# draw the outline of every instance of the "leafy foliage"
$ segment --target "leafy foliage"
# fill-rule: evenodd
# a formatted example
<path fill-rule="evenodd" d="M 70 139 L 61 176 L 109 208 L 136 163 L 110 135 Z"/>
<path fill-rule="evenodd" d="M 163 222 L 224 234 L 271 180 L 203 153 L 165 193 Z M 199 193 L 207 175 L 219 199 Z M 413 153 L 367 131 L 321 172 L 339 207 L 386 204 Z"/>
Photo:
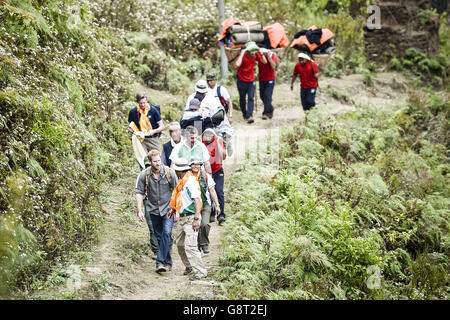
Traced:
<path fill-rule="evenodd" d="M 448 298 L 449 233 L 448 166 L 448 96 L 444 94 L 411 93 L 408 104 L 403 107 L 385 106 L 378 108 L 361 106 L 336 118 L 320 107 L 310 111 L 308 121 L 284 132 L 280 149 L 280 168 L 249 162 L 233 178 L 228 187 L 234 193 L 229 207 L 233 213 L 227 228 L 228 234 L 224 241 L 226 249 L 220 274 L 225 281 L 223 288 L 227 299 L 393 299 L 402 298 L 421 299 Z"/>
<path fill-rule="evenodd" d="M 442 54 L 437 55 L 433 57 L 429 57 L 417 49 L 413 48 L 408 48 L 405 52 L 404 56 L 400 58 L 393 58 L 390 63 L 390 69 L 398 71 L 406 70 L 416 76 L 422 81 L 435 87 L 443 87 L 448 81 L 449 73 L 448 75 L 449 62 L 448 57 Z"/>

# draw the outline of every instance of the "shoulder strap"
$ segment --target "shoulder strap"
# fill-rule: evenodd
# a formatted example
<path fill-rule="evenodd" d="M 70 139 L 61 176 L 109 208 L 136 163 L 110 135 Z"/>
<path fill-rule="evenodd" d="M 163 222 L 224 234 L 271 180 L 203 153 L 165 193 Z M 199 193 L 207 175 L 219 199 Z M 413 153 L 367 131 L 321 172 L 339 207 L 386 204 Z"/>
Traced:
<path fill-rule="evenodd" d="M 170 168 L 169 167 L 164 165 L 164 169 L 166 178 L 168 181 L 170 189 L 172 190 L 175 188 L 172 185 L 172 177 L 170 172 Z"/>
<path fill-rule="evenodd" d="M 151 173 L 151 168 L 150 166 L 146 168 L 146 180 L 145 178 L 146 186 L 146 190 L 147 192 L 149 182 L 149 178 Z"/>
<path fill-rule="evenodd" d="M 221 106 L 225 106 L 225 104 L 223 100 L 224 100 L 221 95 L 220 91 L 221 87 L 220 85 L 217 85 L 217 95 L 221 104 L 223 105 Z"/>
<path fill-rule="evenodd" d="M 201 176 L 203 179 L 205 183 L 206 188 L 208 189 L 207 176 L 207 174 L 205 170 L 202 170 L 201 172 Z"/>

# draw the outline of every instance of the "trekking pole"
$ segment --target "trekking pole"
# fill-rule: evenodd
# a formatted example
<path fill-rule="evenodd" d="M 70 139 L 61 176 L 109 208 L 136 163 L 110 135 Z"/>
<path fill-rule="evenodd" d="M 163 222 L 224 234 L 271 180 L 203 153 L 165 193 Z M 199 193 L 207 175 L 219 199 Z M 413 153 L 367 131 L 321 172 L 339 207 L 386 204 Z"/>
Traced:
<path fill-rule="evenodd" d="M 255 79 L 255 95 L 254 93 L 255 101 L 255 113 L 258 111 L 257 106 L 258 97 L 257 92 L 257 82 Z"/>

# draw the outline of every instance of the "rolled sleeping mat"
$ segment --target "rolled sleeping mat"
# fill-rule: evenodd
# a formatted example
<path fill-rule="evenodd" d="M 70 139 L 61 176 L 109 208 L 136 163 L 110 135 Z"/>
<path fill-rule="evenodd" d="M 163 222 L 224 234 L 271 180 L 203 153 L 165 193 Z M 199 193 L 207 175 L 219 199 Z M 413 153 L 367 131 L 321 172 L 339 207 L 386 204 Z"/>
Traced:
<path fill-rule="evenodd" d="M 259 43 L 264 41 L 264 33 L 262 32 L 259 33 L 253 32 L 249 33 L 241 33 L 233 34 L 231 39 L 234 44 L 244 44 L 250 41 L 255 41 L 253 42 Z"/>
<path fill-rule="evenodd" d="M 263 29 L 261 24 L 251 25 L 248 26 L 244 24 L 244 25 L 235 24 L 229 28 L 229 32 L 232 34 L 237 33 L 258 32 L 262 32 Z"/>

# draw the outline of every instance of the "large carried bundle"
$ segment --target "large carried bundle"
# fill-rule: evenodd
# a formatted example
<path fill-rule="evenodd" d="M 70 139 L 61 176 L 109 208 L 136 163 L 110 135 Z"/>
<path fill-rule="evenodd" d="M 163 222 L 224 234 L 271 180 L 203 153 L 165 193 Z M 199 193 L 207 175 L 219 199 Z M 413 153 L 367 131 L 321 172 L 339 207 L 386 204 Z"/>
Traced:
<path fill-rule="evenodd" d="M 326 28 L 319 29 L 314 25 L 307 29 L 308 30 L 303 30 L 294 35 L 294 39 L 291 44 L 290 47 L 298 50 L 305 53 L 311 57 L 316 62 L 318 66 L 320 71 L 324 71 L 328 63 L 331 59 L 336 50 L 336 46 L 333 38 L 335 34 L 330 30 Z"/>
<path fill-rule="evenodd" d="M 335 49 L 335 45 L 332 39 L 334 37 L 334 33 L 330 30 L 326 28 L 318 28 L 314 25 L 307 29 L 308 30 L 303 30 L 297 33 L 294 37 L 295 38 L 290 45 L 291 49 L 293 47 L 301 51 L 304 51 L 311 54 L 330 54 L 334 53 Z"/>
<path fill-rule="evenodd" d="M 234 67 L 233 61 L 234 62 L 244 44 L 250 41 L 253 41 L 260 47 L 277 51 L 289 46 L 289 41 L 284 28 L 281 24 L 277 23 L 264 27 L 263 27 L 261 23 L 256 21 L 238 21 L 228 17 L 222 24 L 222 33 L 218 40 L 225 48 L 225 52 L 229 62 Z"/>
<path fill-rule="evenodd" d="M 254 41 L 257 43 L 264 40 L 263 28 L 261 23 L 257 21 L 253 21 L 243 22 L 228 18 L 222 24 L 222 33 L 219 38 L 220 43 L 227 48 L 241 48 L 246 42 L 250 41 Z"/>

